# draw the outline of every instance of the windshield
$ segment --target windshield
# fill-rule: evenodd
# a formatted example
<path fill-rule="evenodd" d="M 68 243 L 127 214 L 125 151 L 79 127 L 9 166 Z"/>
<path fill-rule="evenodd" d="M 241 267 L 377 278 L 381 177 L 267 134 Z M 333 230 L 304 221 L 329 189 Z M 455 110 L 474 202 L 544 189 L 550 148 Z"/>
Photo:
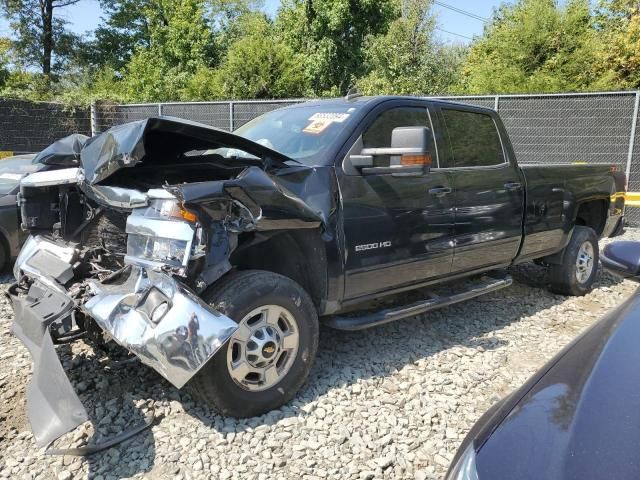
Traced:
<path fill-rule="evenodd" d="M 328 104 L 292 107 L 267 113 L 252 120 L 238 129 L 234 133 L 308 165 L 318 165 L 321 154 L 350 123 L 353 119 L 353 114 L 357 109 L 352 105 Z"/>

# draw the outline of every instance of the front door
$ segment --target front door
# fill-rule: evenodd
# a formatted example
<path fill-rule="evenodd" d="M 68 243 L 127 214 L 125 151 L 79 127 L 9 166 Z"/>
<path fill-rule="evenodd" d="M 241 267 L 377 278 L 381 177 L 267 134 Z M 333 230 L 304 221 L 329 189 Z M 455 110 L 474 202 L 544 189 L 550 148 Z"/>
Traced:
<path fill-rule="evenodd" d="M 351 299 L 449 274 L 452 260 L 452 239 L 454 214 L 453 205 L 454 193 L 451 174 L 438 169 L 435 140 L 432 145 L 433 167 L 429 173 L 414 176 L 366 175 L 354 171 L 340 170 L 339 181 L 342 197 L 345 246 L 345 298 Z M 363 148 L 381 148 L 390 147 L 393 128 L 423 126 L 434 132 L 426 104 L 422 106 L 388 107 L 375 112 L 366 121 L 362 135 L 349 153 L 358 153 Z M 382 164 L 384 159 L 377 166 L 389 166 Z"/>

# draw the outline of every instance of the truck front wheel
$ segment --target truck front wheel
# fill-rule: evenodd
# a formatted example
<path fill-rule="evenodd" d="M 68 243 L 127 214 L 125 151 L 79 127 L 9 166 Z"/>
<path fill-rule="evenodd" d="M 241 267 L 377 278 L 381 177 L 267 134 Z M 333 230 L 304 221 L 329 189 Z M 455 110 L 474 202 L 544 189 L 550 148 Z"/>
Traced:
<path fill-rule="evenodd" d="M 191 381 L 190 386 L 195 395 L 222 414 L 237 417 L 248 417 L 258 415 L 279 407 L 291 400 L 307 378 L 317 350 L 319 329 L 316 310 L 309 296 L 299 284 L 284 276 L 264 271 L 241 271 L 231 273 L 203 295 L 204 300 L 221 312 L 238 323 L 239 327 L 232 337 L 200 371 Z"/>
<path fill-rule="evenodd" d="M 581 296 L 591 291 L 596 277 L 599 259 L 598 239 L 594 229 L 584 226 L 576 226 L 569 243 L 565 248 L 562 263 L 558 265 L 552 265 L 550 271 L 551 290 L 556 293 L 575 296 Z"/>

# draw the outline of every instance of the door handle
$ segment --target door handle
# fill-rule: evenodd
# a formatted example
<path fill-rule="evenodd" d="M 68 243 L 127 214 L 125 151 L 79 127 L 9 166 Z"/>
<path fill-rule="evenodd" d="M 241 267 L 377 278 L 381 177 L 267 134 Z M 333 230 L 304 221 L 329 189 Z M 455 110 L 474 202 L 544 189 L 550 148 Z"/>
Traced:
<path fill-rule="evenodd" d="M 434 187 L 428 190 L 428 193 L 431 195 L 440 197 L 448 194 L 452 192 L 452 189 L 448 187 L 438 186 L 439 187 Z"/>
<path fill-rule="evenodd" d="M 520 190 L 522 186 L 521 183 L 517 182 L 508 182 L 504 184 L 504 188 L 509 191 L 515 191 Z"/>

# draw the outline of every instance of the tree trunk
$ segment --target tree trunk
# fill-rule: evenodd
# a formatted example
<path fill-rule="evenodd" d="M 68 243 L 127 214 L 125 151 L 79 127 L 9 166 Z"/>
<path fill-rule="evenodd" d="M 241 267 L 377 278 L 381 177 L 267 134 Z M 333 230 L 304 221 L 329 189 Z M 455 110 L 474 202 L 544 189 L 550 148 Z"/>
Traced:
<path fill-rule="evenodd" d="M 44 75 L 49 75 L 51 71 L 51 65 L 53 46 L 53 0 L 40 0 L 41 12 L 43 29 L 42 34 L 42 71 Z"/>

